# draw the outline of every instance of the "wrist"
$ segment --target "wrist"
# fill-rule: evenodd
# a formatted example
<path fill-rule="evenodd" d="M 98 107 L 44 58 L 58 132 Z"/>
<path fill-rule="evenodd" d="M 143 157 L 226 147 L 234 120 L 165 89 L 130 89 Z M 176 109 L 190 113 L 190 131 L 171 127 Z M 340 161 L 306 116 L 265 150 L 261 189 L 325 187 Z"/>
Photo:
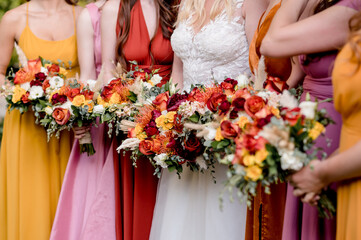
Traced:
<path fill-rule="evenodd" d="M 320 179 L 321 183 L 325 186 L 329 185 L 332 181 L 330 178 L 330 175 L 328 173 L 328 162 L 324 160 L 319 163 L 315 169 L 315 173 L 318 178 Z"/>

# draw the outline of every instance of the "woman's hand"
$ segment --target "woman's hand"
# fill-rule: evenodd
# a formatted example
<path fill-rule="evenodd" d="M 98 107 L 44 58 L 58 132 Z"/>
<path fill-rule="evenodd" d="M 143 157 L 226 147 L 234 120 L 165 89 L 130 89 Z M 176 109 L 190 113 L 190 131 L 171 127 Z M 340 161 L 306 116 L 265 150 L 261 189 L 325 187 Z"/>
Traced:
<path fill-rule="evenodd" d="M 91 128 L 91 126 L 84 126 L 82 127 L 75 127 L 74 126 L 73 131 L 75 135 L 74 138 L 76 139 L 80 139 L 84 137 L 86 132 L 89 132 Z"/>
<path fill-rule="evenodd" d="M 322 189 L 328 185 L 328 184 L 322 176 L 322 170 L 321 172 L 322 162 L 319 160 L 312 160 L 308 165 L 298 172 L 290 176 L 290 182 L 294 187 L 294 195 L 298 197 L 302 197 L 304 201 L 309 203 L 314 202 L 316 197 L 318 193 L 320 193 Z"/>

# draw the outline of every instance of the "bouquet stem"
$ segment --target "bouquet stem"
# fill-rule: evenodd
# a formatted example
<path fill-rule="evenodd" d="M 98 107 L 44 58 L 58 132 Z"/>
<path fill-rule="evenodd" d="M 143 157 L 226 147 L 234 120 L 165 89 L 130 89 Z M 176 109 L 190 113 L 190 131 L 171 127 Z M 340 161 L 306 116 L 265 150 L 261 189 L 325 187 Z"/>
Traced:
<path fill-rule="evenodd" d="M 318 201 L 317 208 L 319 216 L 319 217 L 328 219 L 332 219 L 335 216 L 336 212 L 336 208 L 337 196 L 335 191 L 331 189 L 328 188 L 327 190 L 323 190 L 320 195 L 320 200 Z"/>
<path fill-rule="evenodd" d="M 80 149 L 80 153 L 84 153 L 86 152 L 88 156 L 94 155 L 96 151 L 95 150 L 93 145 L 91 136 L 90 132 L 86 132 L 83 138 L 79 139 Z"/>

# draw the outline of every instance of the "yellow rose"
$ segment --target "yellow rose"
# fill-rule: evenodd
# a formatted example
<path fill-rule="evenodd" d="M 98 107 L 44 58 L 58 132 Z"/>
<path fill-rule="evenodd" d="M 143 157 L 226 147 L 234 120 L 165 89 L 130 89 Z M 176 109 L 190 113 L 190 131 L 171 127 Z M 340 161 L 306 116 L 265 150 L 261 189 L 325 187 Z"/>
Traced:
<path fill-rule="evenodd" d="M 88 106 L 88 111 L 90 114 L 93 110 L 94 106 L 94 102 L 92 101 L 88 101 L 88 102 L 84 104 L 87 106 Z"/>
<path fill-rule="evenodd" d="M 251 166 L 245 169 L 246 173 L 246 177 L 252 180 L 252 181 L 256 181 L 259 180 L 262 175 L 262 170 L 259 166 L 255 165 L 254 165 L 252 166 Z"/>
<path fill-rule="evenodd" d="M 137 124 L 135 127 L 134 132 L 135 130 L 136 137 L 140 140 L 144 140 L 147 136 L 144 132 L 142 126 L 141 128 L 140 124 Z"/>
<path fill-rule="evenodd" d="M 255 164 L 256 162 L 256 157 L 253 155 L 246 155 L 245 157 L 244 155 L 243 162 L 245 166 L 251 166 Z"/>
<path fill-rule="evenodd" d="M 78 95 L 74 97 L 72 103 L 73 105 L 78 107 L 84 105 L 86 100 L 84 95 Z"/>
<path fill-rule="evenodd" d="M 105 102 L 100 95 L 97 97 L 97 104 L 99 105 L 103 105 L 104 107 L 108 107 L 109 105 L 109 103 Z"/>
<path fill-rule="evenodd" d="M 240 128 L 244 128 L 247 123 L 249 123 L 249 121 L 247 117 L 245 116 L 241 116 L 239 119 L 238 123 L 236 124 L 238 124 Z"/>
<path fill-rule="evenodd" d="M 14 91 L 14 93 L 12 97 L 12 102 L 15 103 L 19 102 L 24 94 L 26 93 L 26 90 L 22 88 L 18 85 L 16 85 Z"/>
<path fill-rule="evenodd" d="M 113 93 L 109 101 L 109 104 L 119 104 L 121 99 L 119 94 L 117 93 Z"/>
<path fill-rule="evenodd" d="M 280 118 L 280 112 L 278 108 L 272 107 L 271 106 L 271 110 L 270 108 L 272 114 L 278 118 Z"/>
<path fill-rule="evenodd" d="M 221 128 L 219 126 L 216 131 L 215 141 L 216 139 L 216 141 L 220 141 L 224 139 L 224 138 L 221 132 Z"/>
<path fill-rule="evenodd" d="M 265 149 L 260 149 L 262 150 L 258 150 L 255 155 L 255 162 L 259 165 L 261 165 L 263 161 L 267 158 L 268 154 L 268 151 Z"/>
<path fill-rule="evenodd" d="M 309 131 L 309 135 L 314 141 L 317 137 L 318 138 L 319 135 L 325 131 L 325 127 L 320 123 L 319 122 L 315 122 L 315 124 L 313 128 Z"/>
<path fill-rule="evenodd" d="M 59 72 L 59 74 L 61 74 L 65 76 L 66 76 L 68 72 L 67 71 L 65 68 L 61 67 L 58 69 L 60 69 Z"/>
<path fill-rule="evenodd" d="M 170 111 L 172 112 L 168 112 L 166 115 L 162 115 L 158 117 L 155 121 L 157 125 L 157 127 L 162 127 L 165 131 L 172 129 L 174 125 L 174 118 L 176 114 L 176 112 L 174 111 Z"/>

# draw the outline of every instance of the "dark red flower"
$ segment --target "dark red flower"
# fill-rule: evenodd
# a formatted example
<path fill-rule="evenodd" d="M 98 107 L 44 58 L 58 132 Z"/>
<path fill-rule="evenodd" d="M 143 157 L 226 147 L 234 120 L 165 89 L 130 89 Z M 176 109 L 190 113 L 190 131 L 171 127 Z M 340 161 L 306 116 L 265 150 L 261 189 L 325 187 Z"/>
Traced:
<path fill-rule="evenodd" d="M 161 114 L 162 113 L 158 110 L 153 110 L 152 113 L 152 120 L 156 121 L 154 120 L 157 119 Z"/>
<path fill-rule="evenodd" d="M 233 109 L 230 113 L 230 119 L 234 119 L 238 118 L 238 111 L 237 111 Z"/>
<path fill-rule="evenodd" d="M 233 139 L 237 137 L 240 131 L 240 129 L 238 125 L 234 124 L 231 122 L 227 120 L 225 121 L 223 121 L 220 126 L 222 135 L 225 138 L 229 139 Z"/>
<path fill-rule="evenodd" d="M 231 106 L 231 104 L 228 100 L 224 100 L 219 106 L 220 115 L 223 115 L 227 114 Z"/>
<path fill-rule="evenodd" d="M 225 94 L 219 93 L 213 93 L 210 98 L 209 98 L 207 102 L 207 106 L 209 110 L 215 113 L 218 111 L 218 107 L 220 103 L 226 100 L 227 100 L 227 98 Z"/>
<path fill-rule="evenodd" d="M 174 130 L 180 133 L 181 132 L 183 131 L 183 126 L 184 128 L 182 121 L 182 115 L 178 114 L 176 114 L 174 119 L 174 123 L 173 130 Z"/>
<path fill-rule="evenodd" d="M 183 102 L 187 101 L 188 97 L 188 95 L 187 93 L 183 94 L 175 93 L 169 98 L 167 106 L 167 110 L 170 111 L 177 111 L 178 108 Z"/>
<path fill-rule="evenodd" d="M 158 128 L 156 127 L 156 123 L 154 121 L 150 121 L 145 127 L 144 130 L 146 133 L 148 137 L 150 137 L 158 134 L 159 132 Z"/>
<path fill-rule="evenodd" d="M 60 103 L 61 104 L 65 103 L 67 101 L 67 97 L 65 95 L 61 95 L 57 93 L 55 93 L 52 97 L 51 102 L 54 104 Z"/>
<path fill-rule="evenodd" d="M 271 119 L 273 116 L 272 114 L 268 115 L 267 117 L 263 118 L 257 120 L 257 127 L 261 129 L 266 125 L 269 123 L 270 123 Z"/>
<path fill-rule="evenodd" d="M 223 81 L 220 85 L 222 89 L 223 90 L 227 93 L 233 93 L 235 90 L 235 86 L 239 83 L 235 80 L 230 78 L 227 78 L 227 79 Z"/>
<path fill-rule="evenodd" d="M 43 81 L 47 78 L 46 74 L 42 72 L 40 72 L 36 74 L 35 75 L 36 80 Z"/>
<path fill-rule="evenodd" d="M 32 87 L 35 86 L 42 86 L 42 82 L 39 80 L 34 80 L 30 82 L 30 86 Z"/>
<path fill-rule="evenodd" d="M 241 97 L 237 97 L 239 98 L 234 99 L 232 103 L 232 105 L 235 111 L 242 111 L 244 110 L 244 106 L 246 101 L 246 99 Z"/>

